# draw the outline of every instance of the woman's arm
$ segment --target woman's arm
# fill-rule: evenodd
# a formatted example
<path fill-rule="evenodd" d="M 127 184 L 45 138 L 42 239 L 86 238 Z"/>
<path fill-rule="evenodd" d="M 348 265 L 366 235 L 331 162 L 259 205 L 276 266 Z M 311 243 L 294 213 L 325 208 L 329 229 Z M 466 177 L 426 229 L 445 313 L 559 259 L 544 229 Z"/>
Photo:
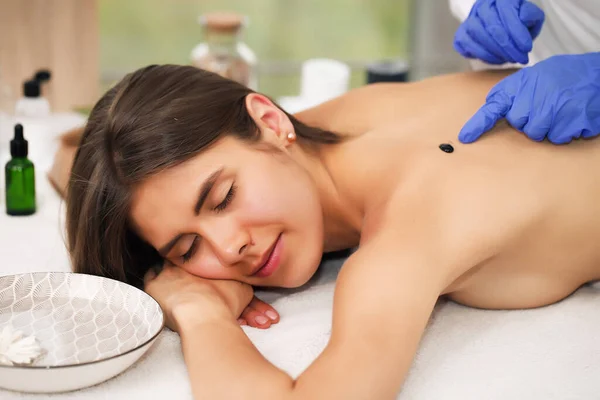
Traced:
<path fill-rule="evenodd" d="M 334 314 L 331 340 L 323 352 L 308 369 L 295 380 L 268 362 L 255 348 L 225 307 L 219 308 L 192 308 L 176 316 L 183 344 L 183 350 L 195 398 L 305 399 L 379 399 L 395 397 L 411 364 L 420 339 L 436 301 L 444 287 L 448 273 L 427 254 L 438 254 L 434 252 L 422 252 L 422 246 L 399 246 L 396 235 L 381 234 L 353 254 L 346 263 L 338 279 L 334 302 Z"/>
<path fill-rule="evenodd" d="M 446 273 L 443 266 L 434 264 L 428 254 L 420 252 L 419 247 L 399 245 L 398 235 L 381 233 L 349 258 L 338 278 L 334 300 L 334 310 L 331 340 L 322 354 L 297 380 L 295 398 L 392 399 L 396 398 L 418 347 L 422 335 L 437 300 L 445 285 Z"/>

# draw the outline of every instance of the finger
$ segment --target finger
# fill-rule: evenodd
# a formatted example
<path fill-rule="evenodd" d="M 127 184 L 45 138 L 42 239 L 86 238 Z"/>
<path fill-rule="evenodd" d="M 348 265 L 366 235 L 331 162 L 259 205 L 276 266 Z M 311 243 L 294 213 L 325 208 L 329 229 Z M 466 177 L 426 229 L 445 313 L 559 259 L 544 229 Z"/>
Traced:
<path fill-rule="evenodd" d="M 555 144 L 564 144 L 568 143 L 574 139 L 579 139 L 584 133 L 584 131 L 589 131 L 590 126 L 580 104 L 579 103 L 571 100 L 567 100 L 558 110 L 548 131 L 547 137 L 549 141 Z"/>
<path fill-rule="evenodd" d="M 460 41 L 460 39 L 457 39 L 455 35 L 455 41 L 454 39 L 453 45 L 454 49 L 461 55 L 464 57 L 469 58 L 475 58 L 474 56 L 463 47 Z"/>
<path fill-rule="evenodd" d="M 238 320 L 237 320 L 240 326 L 247 325 L 248 325 L 247 321 L 243 318 L 238 318 Z"/>
<path fill-rule="evenodd" d="M 600 135 L 600 129 L 598 129 L 598 127 L 594 128 L 594 123 L 588 121 L 585 128 L 581 130 L 581 137 L 585 139 L 587 139 L 595 137 L 599 135 Z"/>
<path fill-rule="evenodd" d="M 499 19 L 509 35 L 510 40 L 515 44 L 519 53 L 512 54 L 515 56 L 522 56 L 516 60 L 524 64 L 528 61 L 523 61 L 522 54 L 531 51 L 532 47 L 532 42 L 530 33 L 519 17 L 519 11 L 520 1 L 516 0 L 506 1 L 501 3 L 502 8 L 502 12 L 498 12 Z M 498 6 L 496 2 L 496 11 Z M 506 51 L 509 51 L 508 46 Z"/>
<path fill-rule="evenodd" d="M 484 133 L 492 129 L 499 119 L 504 118 L 510 107 L 509 98 L 505 95 L 499 95 L 497 96 L 493 96 L 468 120 L 459 133 L 459 140 L 463 143 L 471 143 L 478 139 Z"/>
<path fill-rule="evenodd" d="M 580 137 L 582 132 L 581 131 L 573 132 L 562 132 L 558 135 L 554 135 L 551 128 L 547 136 L 547 137 L 550 142 L 556 145 L 568 144 L 569 143 L 574 139 L 575 139 Z"/>
<path fill-rule="evenodd" d="M 468 51 L 465 47 L 464 43 L 469 40 L 466 30 L 465 23 L 462 23 L 458 28 L 455 34 L 453 45 L 454 48 L 458 53 L 467 58 L 475 58 L 475 56 Z"/>
<path fill-rule="evenodd" d="M 584 128 L 581 133 L 581 137 L 587 139 L 595 137 L 599 135 L 600 133 L 600 131 L 596 131 L 591 128 Z"/>
<path fill-rule="evenodd" d="M 582 127 L 581 136 L 583 138 L 590 138 L 598 136 L 600 133 L 600 96 L 597 95 L 598 91 L 598 85 L 585 85 L 584 88 L 577 90 L 580 92 L 581 98 L 587 98 L 591 100 L 580 106 L 580 114 L 581 122 L 578 124 Z"/>
<path fill-rule="evenodd" d="M 255 296 L 248 306 L 249 307 L 258 311 L 266 316 L 270 319 L 272 323 L 277 323 L 280 317 L 276 310 L 272 306 L 256 297 Z"/>
<path fill-rule="evenodd" d="M 537 95 L 535 104 L 530 105 L 530 114 L 527 123 L 523 126 L 522 131 L 531 139 L 535 141 L 543 141 L 547 135 L 553 123 L 555 111 L 558 102 L 556 96 L 551 93 L 544 96 Z M 520 93 L 530 93 L 532 103 L 535 96 L 537 81 L 537 76 L 529 80 L 525 77 L 527 76 L 523 71 L 527 71 L 527 67 L 512 76 L 520 75 L 521 78 L 519 84 L 521 88 L 514 97 L 518 97 Z"/>
<path fill-rule="evenodd" d="M 248 307 L 242 313 L 241 318 L 245 320 L 248 324 L 250 326 L 257 328 L 265 329 L 271 327 L 271 320 L 267 317 L 258 311 L 252 308 Z"/>
<path fill-rule="evenodd" d="M 523 132 L 531 139 L 535 141 L 543 141 L 549 131 L 551 126 L 551 122 L 552 118 L 550 116 L 546 116 L 539 114 L 533 114 L 523 128 Z"/>
<path fill-rule="evenodd" d="M 517 94 L 514 98 L 511 106 L 506 116 L 506 118 L 509 124 L 518 130 L 522 132 L 524 127 L 528 122 L 530 117 L 532 101 L 531 96 L 526 96 L 527 90 Z"/>
<path fill-rule="evenodd" d="M 462 24 L 459 28 L 465 30 L 464 34 L 461 34 L 462 40 L 459 42 L 460 46 L 475 58 L 479 59 L 491 64 L 503 64 L 505 61 L 490 52 L 477 42 L 473 38 L 469 33 L 467 29 L 471 29 Z"/>
<path fill-rule="evenodd" d="M 526 1 L 521 7 L 519 13 L 519 18 L 525 25 L 528 29 L 532 39 L 535 39 L 539 34 L 542 28 L 545 18 L 545 14 L 539 7 L 534 4 L 530 2 Z"/>
<path fill-rule="evenodd" d="M 490 3 L 484 3 L 477 9 L 477 19 L 472 26 L 473 32 L 469 32 L 485 47 L 505 62 L 517 62 L 502 46 L 511 45 L 508 39 L 508 35 L 505 31 L 495 9 L 491 8 Z"/>
<path fill-rule="evenodd" d="M 514 43 L 510 38 L 508 31 L 500 18 L 499 13 L 494 3 L 490 2 L 485 2 L 478 10 L 478 14 L 485 23 L 486 29 L 494 40 L 507 56 L 506 55 L 506 60 L 510 62 L 515 63 L 523 59 L 523 57 L 527 58 L 527 54 L 519 51 Z"/>
<path fill-rule="evenodd" d="M 520 62 L 526 64 L 528 61 L 528 51 L 522 52 L 517 46 L 511 36 L 512 35 L 501 18 L 501 14 L 495 5 L 486 4 L 486 7 L 482 7 L 481 12 L 486 15 L 487 20 L 493 21 L 488 29 L 495 40 L 505 51 L 510 56 L 511 62 Z"/>

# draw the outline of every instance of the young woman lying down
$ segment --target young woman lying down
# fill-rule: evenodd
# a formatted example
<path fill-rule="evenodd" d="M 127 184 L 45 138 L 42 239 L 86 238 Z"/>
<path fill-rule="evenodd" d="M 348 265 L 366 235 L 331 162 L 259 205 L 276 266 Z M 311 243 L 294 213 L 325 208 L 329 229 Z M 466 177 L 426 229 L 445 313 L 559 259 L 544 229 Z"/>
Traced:
<path fill-rule="evenodd" d="M 74 161 L 67 197 L 69 246 L 75 271 L 110 277 L 141 286 L 161 304 L 171 328 L 179 332 L 194 394 L 197 399 L 377 399 L 394 398 L 400 389 L 436 301 L 441 295 L 468 306 L 491 309 L 535 308 L 559 301 L 587 282 L 600 278 L 600 206 L 600 140 L 582 140 L 566 146 L 534 142 L 502 122 L 477 142 L 466 146 L 455 140 L 458 131 L 483 102 L 488 90 L 508 72 L 483 72 L 443 76 L 408 84 L 379 84 L 356 89 L 339 98 L 292 117 L 266 97 L 228 80 L 190 66 L 150 66 L 132 73 L 104 95 L 91 114 Z M 263 358 L 239 327 L 241 321 L 264 329 L 279 319 L 270 307 L 253 297 L 252 286 L 297 287 L 308 281 L 318 268 L 323 252 L 358 247 L 345 263 L 336 282 L 331 339 L 323 353 L 295 380 Z M 159 274 L 150 266 L 165 265 Z"/>

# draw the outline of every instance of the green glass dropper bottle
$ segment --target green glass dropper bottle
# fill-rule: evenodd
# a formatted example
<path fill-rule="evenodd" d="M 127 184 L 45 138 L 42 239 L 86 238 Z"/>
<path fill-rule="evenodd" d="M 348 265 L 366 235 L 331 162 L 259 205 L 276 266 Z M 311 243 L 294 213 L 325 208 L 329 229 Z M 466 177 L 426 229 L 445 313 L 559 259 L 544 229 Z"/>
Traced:
<path fill-rule="evenodd" d="M 7 214 L 16 216 L 21 215 L 30 215 L 36 212 L 35 183 L 35 172 L 33 163 L 27 158 L 28 152 L 28 142 L 24 139 L 23 132 L 23 125 L 17 124 L 14 129 L 14 138 L 10 143 L 11 153 L 12 159 L 6 164 L 5 171 L 6 193 L 6 210 Z"/>

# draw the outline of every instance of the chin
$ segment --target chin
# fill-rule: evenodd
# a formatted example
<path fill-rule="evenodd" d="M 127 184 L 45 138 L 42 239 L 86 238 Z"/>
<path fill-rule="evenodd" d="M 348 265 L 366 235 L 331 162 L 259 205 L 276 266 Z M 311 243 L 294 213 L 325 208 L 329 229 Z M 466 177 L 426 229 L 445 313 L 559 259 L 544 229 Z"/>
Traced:
<path fill-rule="evenodd" d="M 292 271 L 297 272 L 284 277 L 281 287 L 286 288 L 297 288 L 302 286 L 306 284 L 314 275 L 317 271 L 321 261 L 322 255 L 323 254 L 319 253 L 318 257 L 310 257 L 314 259 L 307 262 L 303 262 L 302 265 L 296 265 L 292 267 Z"/>
<path fill-rule="evenodd" d="M 318 269 L 323 256 L 323 230 L 312 230 L 307 235 L 297 242 L 302 243 L 301 247 L 292 246 L 288 247 L 288 251 L 284 257 L 287 263 L 282 265 L 281 274 L 276 280 L 279 287 L 286 288 L 297 288 L 304 285 L 314 276 Z"/>
<path fill-rule="evenodd" d="M 312 276 L 302 279 L 298 279 L 298 278 L 290 280 L 286 280 L 280 287 L 283 288 L 291 289 L 298 288 L 304 285 L 309 281 Z"/>

